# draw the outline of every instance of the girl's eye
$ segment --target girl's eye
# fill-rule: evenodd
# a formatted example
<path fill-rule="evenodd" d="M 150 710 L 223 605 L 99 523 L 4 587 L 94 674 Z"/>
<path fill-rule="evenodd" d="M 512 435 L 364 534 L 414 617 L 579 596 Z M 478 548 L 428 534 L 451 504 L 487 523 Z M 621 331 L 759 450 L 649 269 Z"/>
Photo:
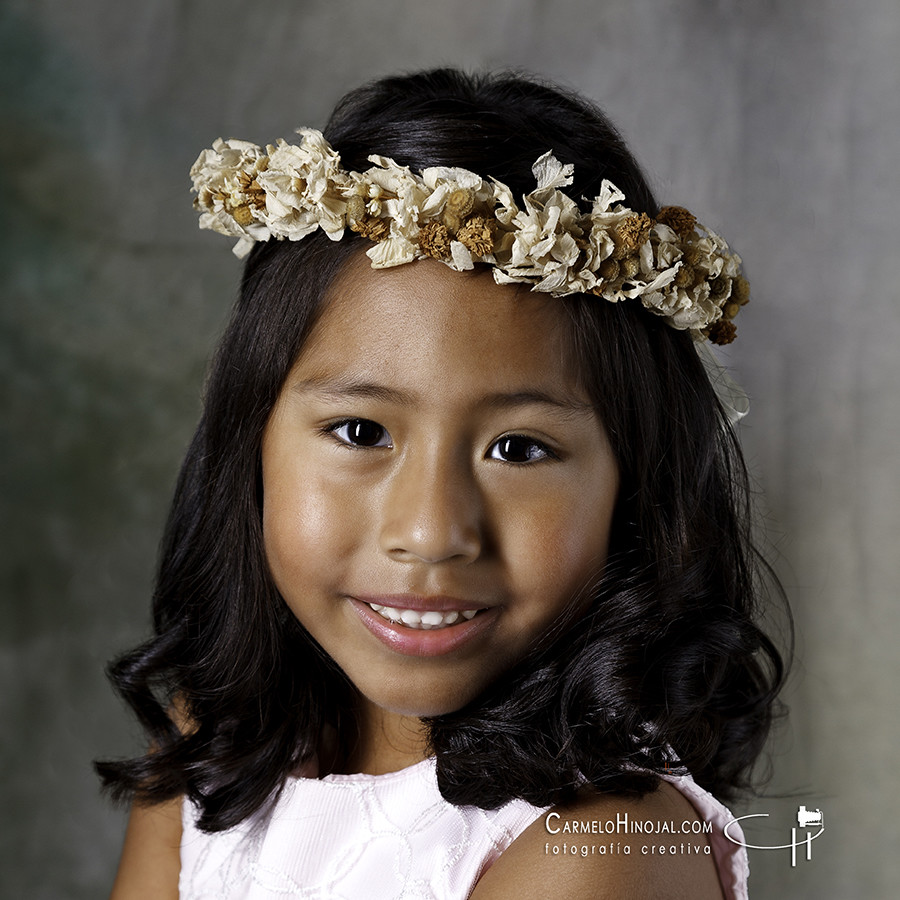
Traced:
<path fill-rule="evenodd" d="M 358 447 L 392 447 L 391 437 L 384 427 L 373 421 L 365 419 L 349 419 L 329 427 L 328 431 L 345 444 Z"/>
<path fill-rule="evenodd" d="M 488 458 L 511 463 L 530 463 L 548 459 L 555 459 L 559 457 L 544 444 L 536 439 L 520 435 L 507 435 L 495 442 L 488 452 Z"/>

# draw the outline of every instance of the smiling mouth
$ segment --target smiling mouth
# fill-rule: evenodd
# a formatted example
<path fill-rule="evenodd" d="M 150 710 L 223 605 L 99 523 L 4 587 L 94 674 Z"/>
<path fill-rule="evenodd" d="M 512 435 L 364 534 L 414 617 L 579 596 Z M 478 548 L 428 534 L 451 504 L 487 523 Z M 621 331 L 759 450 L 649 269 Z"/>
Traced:
<path fill-rule="evenodd" d="M 475 609 L 439 611 L 435 610 L 423 611 L 385 606 L 374 603 L 366 603 L 372 610 L 387 621 L 413 629 L 424 630 L 436 630 L 449 627 L 458 623 L 468 621 L 475 617 L 481 610 Z"/>

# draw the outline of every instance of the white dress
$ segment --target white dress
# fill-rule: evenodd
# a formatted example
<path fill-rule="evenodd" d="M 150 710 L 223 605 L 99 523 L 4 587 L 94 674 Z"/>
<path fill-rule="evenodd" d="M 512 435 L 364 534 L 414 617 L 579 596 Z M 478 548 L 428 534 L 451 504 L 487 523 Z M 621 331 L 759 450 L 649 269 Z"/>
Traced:
<path fill-rule="evenodd" d="M 275 805 L 229 830 L 209 836 L 195 828 L 193 807 L 185 802 L 179 889 L 182 900 L 390 900 L 466 900 L 482 874 L 531 823 L 548 811 L 517 799 L 494 811 L 447 803 L 439 794 L 433 758 L 397 772 L 381 775 L 330 775 L 323 778 L 290 778 Z M 744 900 L 747 896 L 747 851 L 726 839 L 721 830 L 733 818 L 727 809 L 688 777 L 667 779 L 689 799 L 703 820 L 713 824 L 709 839 L 727 900 Z M 609 843 L 602 835 L 579 835 L 570 839 L 578 843 Z M 676 834 L 649 838 L 655 844 L 669 844 L 686 839 Z"/>

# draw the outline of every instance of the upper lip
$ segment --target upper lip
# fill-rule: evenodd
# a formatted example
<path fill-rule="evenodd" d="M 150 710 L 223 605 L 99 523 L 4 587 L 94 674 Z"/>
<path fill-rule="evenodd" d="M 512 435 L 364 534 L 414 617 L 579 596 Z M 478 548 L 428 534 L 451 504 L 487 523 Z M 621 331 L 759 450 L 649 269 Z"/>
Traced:
<path fill-rule="evenodd" d="M 412 594 L 367 595 L 356 594 L 355 598 L 365 603 L 396 609 L 408 609 L 420 612 L 433 611 L 444 612 L 482 609 L 489 605 L 482 602 L 472 601 L 444 595 L 425 596 Z"/>

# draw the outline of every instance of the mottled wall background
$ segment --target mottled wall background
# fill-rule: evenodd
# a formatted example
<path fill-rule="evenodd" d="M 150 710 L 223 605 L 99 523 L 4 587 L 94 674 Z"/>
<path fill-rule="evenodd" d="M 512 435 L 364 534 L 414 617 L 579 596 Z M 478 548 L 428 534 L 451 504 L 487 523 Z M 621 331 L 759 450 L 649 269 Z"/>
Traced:
<path fill-rule="evenodd" d="M 582 90 L 604 104 L 645 162 L 663 199 L 686 205 L 728 237 L 746 259 L 755 294 L 728 359 L 755 402 L 742 438 L 765 500 L 778 567 L 795 608 L 800 655 L 789 696 L 794 718 L 776 748 L 774 790 L 798 792 L 797 800 L 756 800 L 741 811 L 772 814 L 769 827 L 753 825 L 761 843 L 784 843 L 799 801 L 825 811 L 827 831 L 814 846 L 813 860 L 791 868 L 788 852 L 751 851 L 755 897 L 892 898 L 900 881 L 900 778 L 896 761 L 900 559 L 900 398 L 900 308 L 897 284 L 900 140 L 900 8 L 894 0 L 490 0 L 276 0 L 255 4 L 225 0 L 4 0 L 0 6 L 2 270 L 2 532 L 0 893 L 15 898 L 94 898 L 109 889 L 124 819 L 99 798 L 90 758 L 136 750 L 139 737 L 103 680 L 103 662 L 144 635 L 155 548 L 178 464 L 194 424 L 205 363 L 233 297 L 240 266 L 222 239 L 197 230 L 186 173 L 199 150 L 220 134 L 267 142 L 302 123 L 320 127 L 336 98 L 363 80 L 395 70 L 439 64 L 527 67 Z"/>

